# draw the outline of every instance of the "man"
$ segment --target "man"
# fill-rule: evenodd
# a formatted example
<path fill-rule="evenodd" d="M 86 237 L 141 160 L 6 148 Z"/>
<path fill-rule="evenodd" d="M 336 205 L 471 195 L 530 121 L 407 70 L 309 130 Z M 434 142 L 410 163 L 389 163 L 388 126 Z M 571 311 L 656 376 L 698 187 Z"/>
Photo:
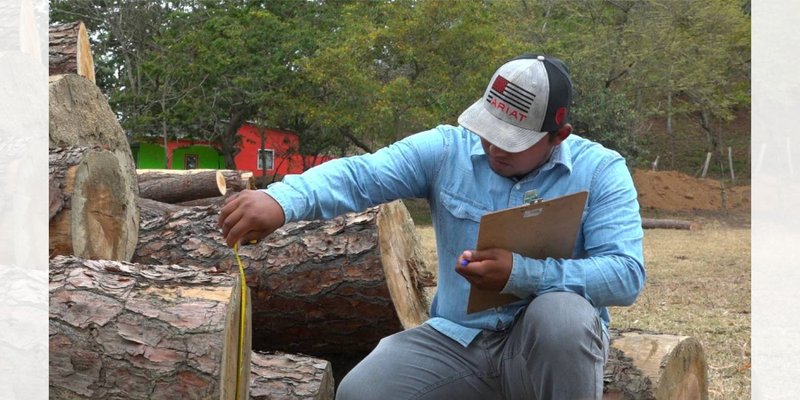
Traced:
<path fill-rule="evenodd" d="M 524 55 L 501 66 L 491 79 L 483 97 L 461 114 L 458 127 L 442 125 L 406 138 L 375 153 L 331 161 L 299 175 L 290 176 L 262 191 L 243 192 L 227 201 L 218 220 L 228 245 L 266 236 L 288 221 L 327 218 L 401 198 L 425 198 L 430 202 L 439 257 L 437 294 L 431 307 L 431 317 L 424 325 L 387 337 L 341 381 L 336 399 L 599 399 L 602 394 L 603 369 L 608 349 L 608 305 L 630 305 L 641 291 L 645 277 L 642 250 L 642 233 L 636 192 L 622 156 L 571 133 L 573 127 L 566 121 L 573 91 L 567 67 L 560 60 L 548 56 Z M 503 249 L 475 250 L 479 218 L 487 212 L 517 206 L 535 194 L 546 200 L 584 190 L 589 193 L 572 259 L 530 259 Z M 523 300 L 477 313 L 466 314 L 469 285 L 515 295 Z"/>

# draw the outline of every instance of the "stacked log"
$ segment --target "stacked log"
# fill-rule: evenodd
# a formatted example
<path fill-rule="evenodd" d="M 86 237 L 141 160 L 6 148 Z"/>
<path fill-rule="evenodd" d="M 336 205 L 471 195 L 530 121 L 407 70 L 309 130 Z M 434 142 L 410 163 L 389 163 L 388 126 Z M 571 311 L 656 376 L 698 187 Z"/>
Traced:
<path fill-rule="evenodd" d="M 95 84 L 95 73 L 93 59 L 90 47 L 88 33 L 83 22 L 77 21 L 68 23 L 54 24 L 49 27 L 49 75 L 55 75 L 66 74 L 70 73 L 79 75 L 84 77 Z"/>
<path fill-rule="evenodd" d="M 133 158 L 125 135 L 114 113 L 110 108 L 106 99 L 97 86 L 80 76 L 71 74 L 50 77 L 49 92 L 49 148 L 91 147 L 97 146 L 112 153 L 117 160 L 118 167 L 114 168 L 114 179 L 118 180 L 119 194 L 123 196 L 138 195 L 138 188 Z M 117 253 L 120 261 L 129 261 L 135 248 L 138 234 L 139 218 L 137 207 L 128 207 L 129 213 L 125 214 L 127 220 L 116 223 L 126 228 L 123 234 L 128 239 Z"/>
<path fill-rule="evenodd" d="M 60 255 L 74 255 L 84 258 L 114 260 L 130 260 L 137 239 L 139 221 L 134 192 L 119 179 L 123 172 L 119 160 L 112 152 L 95 147 L 70 147 L 50 149 L 49 169 L 49 257 Z"/>
<path fill-rule="evenodd" d="M 216 273 L 203 268 L 168 265 L 144 265 L 104 260 L 89 260 L 60 256 L 50 260 L 50 347 L 50 395 L 55 398 L 86 399 L 236 399 L 237 380 L 240 310 L 242 300 L 240 282 L 232 276 Z M 238 390 L 246 398 L 249 389 L 250 347 L 250 326 L 246 325 L 244 332 L 245 348 Z"/>
<path fill-rule="evenodd" d="M 691 221 L 670 219 L 662 219 L 646 218 L 642 218 L 642 227 L 645 229 L 671 229 L 692 230 L 696 230 L 701 226 L 697 223 Z"/>
<path fill-rule="evenodd" d="M 659 399 L 704 400 L 708 399 L 707 367 L 702 345 L 693 337 L 631 332 L 623 333 L 613 332 L 608 362 L 605 369 L 604 382 L 604 400 L 638 400 Z"/>
<path fill-rule="evenodd" d="M 332 374 L 331 363 L 325 360 L 298 354 L 288 354 L 279 352 L 267 353 L 253 352 L 251 356 L 250 400 L 334 400 L 334 383 Z"/>
<path fill-rule="evenodd" d="M 420 255 L 412 220 L 402 203 L 398 201 L 359 213 L 352 213 L 327 221 L 290 223 L 257 244 L 242 246 L 240 253 L 253 296 L 253 340 L 257 349 L 310 354 L 357 353 L 371 350 L 382 337 L 418 325 L 427 319 L 427 308 L 422 289 L 435 284 L 427 271 Z M 219 207 L 212 206 L 185 209 L 161 218 L 143 220 L 134 261 L 145 264 L 165 264 L 196 265 L 227 271 L 237 268 L 231 250 L 225 245 L 218 228 Z"/>
<path fill-rule="evenodd" d="M 196 206 L 219 205 L 223 203 L 226 195 L 243 190 L 253 189 L 253 173 L 248 171 L 199 169 L 189 170 L 138 169 L 137 174 L 140 197 L 162 202 L 187 206 Z"/>

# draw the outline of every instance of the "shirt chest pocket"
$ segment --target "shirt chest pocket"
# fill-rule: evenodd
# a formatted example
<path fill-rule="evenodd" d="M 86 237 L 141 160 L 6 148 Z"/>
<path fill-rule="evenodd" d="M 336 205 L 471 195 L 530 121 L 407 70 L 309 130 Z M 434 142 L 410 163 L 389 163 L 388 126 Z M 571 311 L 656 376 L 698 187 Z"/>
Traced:
<path fill-rule="evenodd" d="M 464 250 L 474 249 L 476 245 L 480 220 L 483 215 L 490 211 L 489 207 L 458 194 L 443 190 L 440 194 L 440 201 L 442 208 L 442 212 L 436 213 L 442 236 L 440 239 L 445 248 L 448 252 L 457 256 Z"/>

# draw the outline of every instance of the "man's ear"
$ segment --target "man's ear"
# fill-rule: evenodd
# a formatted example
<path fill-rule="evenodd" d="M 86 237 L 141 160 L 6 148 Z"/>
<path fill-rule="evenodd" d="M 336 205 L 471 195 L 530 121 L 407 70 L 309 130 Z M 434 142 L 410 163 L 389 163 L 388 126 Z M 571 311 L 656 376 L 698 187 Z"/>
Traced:
<path fill-rule="evenodd" d="M 553 141 L 553 145 L 557 145 L 559 144 L 567 138 L 571 133 L 573 128 L 572 128 L 571 124 L 567 123 L 560 127 L 555 136 Z"/>

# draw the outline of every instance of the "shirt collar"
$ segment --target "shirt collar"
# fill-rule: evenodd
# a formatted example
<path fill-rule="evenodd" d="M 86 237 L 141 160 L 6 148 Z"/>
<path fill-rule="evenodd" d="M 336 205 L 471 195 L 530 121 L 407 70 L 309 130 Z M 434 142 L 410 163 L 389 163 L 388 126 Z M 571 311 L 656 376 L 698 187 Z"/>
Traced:
<path fill-rule="evenodd" d="M 559 164 L 563 165 L 571 174 L 573 167 L 570 146 L 570 136 L 555 148 L 549 160 L 538 169 L 541 171 L 552 169 Z M 486 155 L 479 137 L 476 134 L 469 132 L 479 139 L 474 141 L 470 150 L 470 157 L 478 157 Z M 541 139 L 546 141 L 546 138 Z"/>

